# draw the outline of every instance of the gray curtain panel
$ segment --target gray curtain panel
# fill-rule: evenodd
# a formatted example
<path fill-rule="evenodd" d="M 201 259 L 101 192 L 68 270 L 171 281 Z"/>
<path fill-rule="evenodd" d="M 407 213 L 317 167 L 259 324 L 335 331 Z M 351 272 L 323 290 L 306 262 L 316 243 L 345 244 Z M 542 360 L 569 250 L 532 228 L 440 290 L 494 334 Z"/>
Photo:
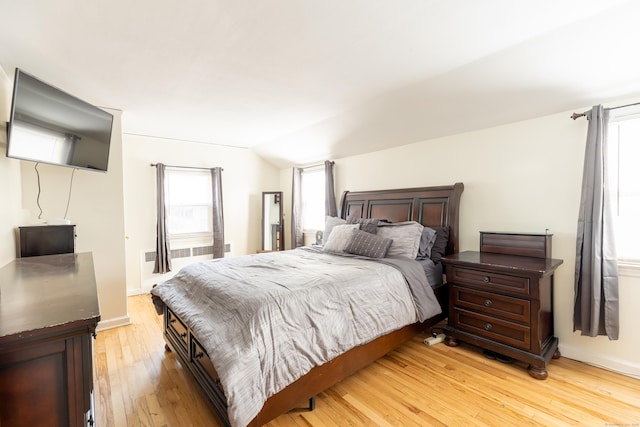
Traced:
<path fill-rule="evenodd" d="M 618 276 L 613 224 L 612 201 L 609 191 L 607 172 L 607 140 L 608 112 L 600 104 L 587 113 L 588 127 L 584 165 L 582 190 L 578 224 L 575 275 L 574 331 L 580 330 L 582 335 L 590 336 L 607 335 L 610 340 L 617 340 L 619 329 L 618 286 Z"/>
<path fill-rule="evenodd" d="M 218 167 L 211 169 L 212 186 L 213 222 L 213 258 L 223 258 L 225 253 L 224 226 L 222 190 L 221 176 L 223 169 Z"/>
<path fill-rule="evenodd" d="M 165 187 L 165 165 L 161 163 L 156 164 L 157 202 L 157 227 L 156 250 L 156 256 L 153 273 L 165 273 L 171 271 L 171 267 L 170 250 L 166 220 Z"/>
<path fill-rule="evenodd" d="M 335 162 L 331 161 L 324 161 L 325 169 L 325 216 L 337 217 L 337 212 L 334 183 L 334 166 Z"/>
<path fill-rule="evenodd" d="M 292 205 L 291 228 L 291 236 L 292 241 L 291 243 L 293 249 L 304 245 L 303 227 L 302 220 L 302 191 L 301 193 L 302 175 L 303 169 L 294 167 L 292 174 Z"/>

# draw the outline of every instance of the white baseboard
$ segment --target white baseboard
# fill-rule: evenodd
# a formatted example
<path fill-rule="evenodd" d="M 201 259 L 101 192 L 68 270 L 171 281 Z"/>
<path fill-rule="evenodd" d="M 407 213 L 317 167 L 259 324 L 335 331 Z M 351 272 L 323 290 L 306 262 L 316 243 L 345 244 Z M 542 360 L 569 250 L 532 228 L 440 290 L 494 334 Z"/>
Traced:
<path fill-rule="evenodd" d="M 132 296 L 141 295 L 149 292 L 143 292 L 141 288 L 134 288 L 132 289 L 127 289 L 127 296 Z"/>
<path fill-rule="evenodd" d="M 130 317 L 128 316 L 122 316 L 117 318 L 102 320 L 98 323 L 96 330 L 98 332 L 118 327 L 123 326 L 130 325 L 131 323 Z"/>
<path fill-rule="evenodd" d="M 578 348 L 560 344 L 560 348 L 561 356 L 595 366 L 600 368 L 618 373 L 623 375 L 640 379 L 640 365 L 624 360 L 608 357 L 592 353 L 588 353 Z"/>

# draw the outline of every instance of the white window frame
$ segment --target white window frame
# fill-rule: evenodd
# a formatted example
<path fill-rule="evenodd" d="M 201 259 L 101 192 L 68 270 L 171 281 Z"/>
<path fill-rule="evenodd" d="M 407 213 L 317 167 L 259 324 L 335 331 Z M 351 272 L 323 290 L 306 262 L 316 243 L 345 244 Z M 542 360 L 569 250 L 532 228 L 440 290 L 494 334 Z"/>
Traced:
<path fill-rule="evenodd" d="M 186 239 L 203 240 L 212 240 L 213 226 L 213 207 L 211 181 L 211 173 L 208 169 L 182 168 L 167 167 L 165 171 L 165 199 L 167 215 L 167 227 L 170 240 Z M 172 231 L 172 223 L 175 223 L 172 215 L 176 214 L 177 209 L 190 207 L 197 208 L 201 211 L 205 209 L 203 224 L 206 224 L 206 228 L 201 231 L 179 232 L 175 232 L 175 225 Z M 209 183 L 202 188 L 201 200 L 191 203 L 184 200 L 186 198 L 198 199 L 199 195 L 191 190 L 198 187 L 195 182 L 191 184 L 182 185 L 184 181 L 189 179 L 190 177 L 201 182 L 199 184 Z M 175 195 L 174 190 L 178 191 L 181 195 L 175 196 L 183 199 L 176 201 L 172 195 Z M 178 185 L 178 188 L 171 187 Z"/>
<path fill-rule="evenodd" d="M 620 153 L 620 139 L 621 135 L 619 131 L 621 125 L 625 122 L 632 120 L 637 121 L 640 127 L 640 108 L 637 107 L 633 108 L 625 108 L 618 110 L 610 110 L 608 141 L 609 167 L 611 172 L 609 182 L 611 186 L 611 193 L 615 199 L 615 204 L 612 209 L 616 220 L 620 214 L 620 182 L 621 178 L 620 169 L 620 162 L 623 158 L 627 158 L 624 153 Z M 627 276 L 640 277 L 640 255 L 630 257 L 623 255 L 618 250 L 618 266 L 619 274 Z M 627 230 L 616 230 L 616 241 L 620 240 L 619 236 L 629 234 Z M 640 139 L 634 142 L 640 148 Z M 634 178 L 632 181 L 637 182 Z"/>

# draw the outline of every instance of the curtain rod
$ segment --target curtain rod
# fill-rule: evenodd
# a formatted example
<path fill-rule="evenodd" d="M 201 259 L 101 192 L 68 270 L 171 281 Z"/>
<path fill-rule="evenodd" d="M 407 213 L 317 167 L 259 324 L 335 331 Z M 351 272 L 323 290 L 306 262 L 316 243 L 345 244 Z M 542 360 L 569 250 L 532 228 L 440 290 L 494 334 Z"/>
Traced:
<path fill-rule="evenodd" d="M 184 166 L 165 165 L 165 167 L 172 168 L 194 169 L 199 170 L 210 170 L 215 168 L 198 167 Z M 152 167 L 156 167 L 157 165 L 157 163 L 151 163 L 150 166 Z M 225 170 L 222 168 L 218 168 L 222 171 Z"/>
<path fill-rule="evenodd" d="M 614 107 L 606 108 L 604 109 L 607 110 L 613 110 L 628 107 L 640 105 L 640 102 L 635 102 L 637 103 L 633 103 Z M 576 120 L 577 118 L 585 116 L 588 111 L 587 112 L 579 113 L 573 113 L 570 117 L 571 119 Z"/>
<path fill-rule="evenodd" d="M 323 167 L 325 166 L 325 162 L 324 161 L 321 163 L 319 163 L 302 166 L 299 168 L 303 169 L 306 169 Z M 330 161 L 330 163 L 335 164 L 335 161 Z"/>

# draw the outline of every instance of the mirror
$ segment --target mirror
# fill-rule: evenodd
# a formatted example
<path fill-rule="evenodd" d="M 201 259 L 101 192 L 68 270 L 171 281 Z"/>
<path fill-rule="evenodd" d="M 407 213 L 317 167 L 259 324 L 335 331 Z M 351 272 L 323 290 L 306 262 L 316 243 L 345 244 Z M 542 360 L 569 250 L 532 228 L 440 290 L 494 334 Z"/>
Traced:
<path fill-rule="evenodd" d="M 262 192 L 262 251 L 275 251 L 284 250 L 284 229 L 282 203 L 282 192 Z"/>

